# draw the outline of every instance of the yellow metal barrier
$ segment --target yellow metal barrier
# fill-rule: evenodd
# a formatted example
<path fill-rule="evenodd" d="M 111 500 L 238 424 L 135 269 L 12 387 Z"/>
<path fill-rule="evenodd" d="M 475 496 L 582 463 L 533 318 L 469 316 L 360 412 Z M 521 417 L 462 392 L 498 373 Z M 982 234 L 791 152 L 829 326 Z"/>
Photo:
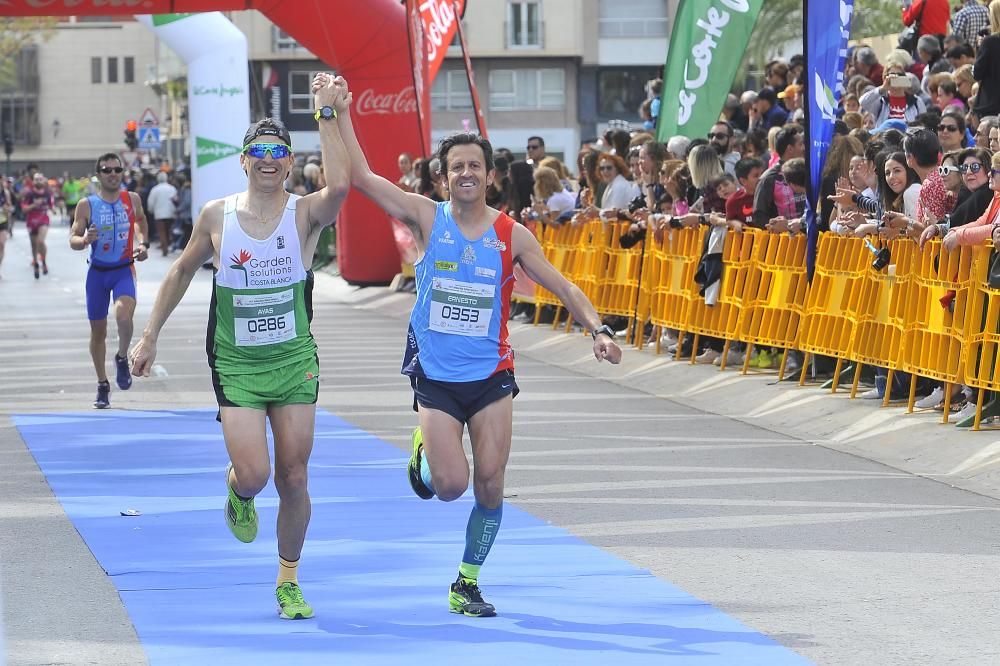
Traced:
<path fill-rule="evenodd" d="M 653 286 L 651 297 L 651 309 L 650 320 L 658 329 L 671 328 L 683 332 L 687 330 L 692 300 L 700 298 L 694 278 L 701 255 L 705 230 L 701 228 L 685 228 L 664 232 L 660 241 L 652 243 L 647 255 L 657 265 L 652 269 L 659 275 L 659 282 Z M 657 341 L 657 354 L 661 350 Z"/>
<path fill-rule="evenodd" d="M 901 349 L 900 370 L 912 373 L 914 383 L 918 375 L 942 381 L 946 384 L 945 394 L 950 402 L 951 385 L 962 380 L 962 350 L 964 346 L 968 304 L 972 288 L 971 280 L 973 248 L 966 247 L 950 252 L 943 250 L 940 241 L 929 242 L 915 256 L 910 279 L 904 288 L 906 290 L 903 340 Z M 946 405 L 944 418 L 947 423 L 949 412 Z M 913 411 L 912 397 L 907 410 Z"/>
<path fill-rule="evenodd" d="M 860 306 L 861 284 L 870 268 L 872 257 L 865 249 L 863 239 L 824 234 L 820 238 L 815 272 L 808 293 L 805 316 L 800 329 L 796 347 L 806 353 L 800 378 L 800 385 L 804 384 L 810 354 L 818 354 L 838 358 L 831 392 L 836 392 L 839 383 L 842 361 L 849 356 L 856 322 L 860 317 Z"/>
<path fill-rule="evenodd" d="M 856 363 L 855 381 L 852 390 L 852 398 L 856 393 L 857 381 L 863 363 L 889 369 L 887 387 L 892 387 L 893 374 L 901 369 L 903 336 L 905 327 L 907 284 L 912 274 L 918 251 L 918 245 L 907 237 L 882 243 L 890 249 L 891 261 L 883 270 L 868 269 L 862 282 L 858 313 L 849 358 Z M 883 406 L 888 405 L 892 390 L 886 388 Z M 873 258 L 870 252 L 867 259 Z"/>
<path fill-rule="evenodd" d="M 753 271 L 753 255 L 755 246 L 764 233 L 756 230 L 748 230 L 741 233 L 727 232 L 723 249 L 723 272 L 721 277 L 719 297 L 714 305 L 709 306 L 702 297 L 693 298 L 690 307 L 687 330 L 696 334 L 725 339 L 724 353 L 719 366 L 724 370 L 730 344 L 743 310 L 743 299 L 748 279 Z"/>
<path fill-rule="evenodd" d="M 595 258 L 592 268 L 595 286 L 594 307 L 601 315 L 613 315 L 631 318 L 635 315 L 637 295 L 639 284 L 643 247 L 641 243 L 629 249 L 621 248 L 620 237 L 629 230 L 630 222 L 605 224 L 599 231 L 595 228 L 592 243 L 604 256 Z M 601 238 L 595 238 L 598 233 L 602 234 Z"/>
<path fill-rule="evenodd" d="M 766 345 L 786 349 L 794 346 L 800 321 L 804 313 L 807 284 L 805 264 L 806 238 L 804 234 L 793 236 L 782 234 L 762 234 L 755 246 L 752 269 L 748 274 L 743 298 L 744 306 L 736 328 L 731 337 L 749 343 L 743 370 L 747 369 L 753 345 Z M 785 359 L 783 355 L 780 371 L 783 375 Z"/>
<path fill-rule="evenodd" d="M 972 263 L 968 306 L 966 310 L 963 382 L 978 390 L 976 419 L 973 429 L 978 431 L 985 391 L 1000 391 L 1000 289 L 989 288 L 987 278 L 993 248 L 990 244 L 972 248 Z"/>
<path fill-rule="evenodd" d="M 560 226 L 546 225 L 542 233 L 542 248 L 547 259 L 554 267 L 569 279 L 572 279 L 572 270 L 576 262 L 581 243 L 587 232 L 587 224 L 575 225 L 566 224 Z M 540 285 L 536 285 L 535 298 L 536 306 L 548 305 L 555 306 L 557 310 L 551 327 L 555 328 L 558 324 L 562 307 L 560 299 L 554 294 Z M 534 324 L 538 324 L 541 313 L 541 307 L 536 307 Z"/>

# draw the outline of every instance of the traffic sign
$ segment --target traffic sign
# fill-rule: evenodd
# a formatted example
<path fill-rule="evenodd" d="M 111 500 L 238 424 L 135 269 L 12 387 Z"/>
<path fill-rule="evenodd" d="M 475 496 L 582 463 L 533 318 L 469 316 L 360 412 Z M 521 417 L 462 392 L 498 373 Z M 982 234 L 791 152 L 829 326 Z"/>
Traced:
<path fill-rule="evenodd" d="M 137 134 L 138 142 L 138 148 L 141 150 L 150 150 L 161 148 L 160 132 L 159 128 L 154 126 L 143 126 L 138 128 Z"/>
<path fill-rule="evenodd" d="M 149 126 L 155 126 L 159 125 L 158 117 L 151 108 L 147 107 L 140 117 L 139 122 L 140 125 Z"/>

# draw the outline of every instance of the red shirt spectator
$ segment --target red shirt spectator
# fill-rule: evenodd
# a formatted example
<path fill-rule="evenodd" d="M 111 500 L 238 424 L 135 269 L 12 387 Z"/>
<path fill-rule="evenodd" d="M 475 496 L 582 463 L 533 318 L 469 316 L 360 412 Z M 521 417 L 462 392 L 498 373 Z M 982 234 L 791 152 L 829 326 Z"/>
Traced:
<path fill-rule="evenodd" d="M 725 211 L 727 220 L 735 220 L 747 226 L 752 226 L 753 220 L 753 207 L 754 193 L 746 190 L 741 187 L 728 198 L 725 203 Z"/>
<path fill-rule="evenodd" d="M 902 19 L 904 24 L 910 26 L 919 16 L 918 36 L 928 35 L 945 35 L 949 33 L 951 9 L 948 0 L 914 0 L 910 7 L 902 9 Z"/>

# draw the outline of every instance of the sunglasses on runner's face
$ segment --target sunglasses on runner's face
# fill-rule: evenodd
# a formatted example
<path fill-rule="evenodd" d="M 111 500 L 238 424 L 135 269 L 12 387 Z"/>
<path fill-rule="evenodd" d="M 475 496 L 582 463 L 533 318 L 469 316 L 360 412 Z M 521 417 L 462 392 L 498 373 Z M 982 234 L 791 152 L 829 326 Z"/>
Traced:
<path fill-rule="evenodd" d="M 957 167 L 960 173 L 965 173 L 970 172 L 974 174 L 980 172 L 984 168 L 982 164 L 978 163 L 972 163 L 970 164 L 963 164 Z"/>
<path fill-rule="evenodd" d="M 120 174 L 124 171 L 123 167 L 102 167 L 98 170 L 103 174 L 112 174 L 110 173 Z"/>
<path fill-rule="evenodd" d="M 290 156 L 291 150 L 289 146 L 282 144 L 258 143 L 252 143 L 245 147 L 243 152 L 249 156 L 254 158 L 263 159 L 268 152 L 273 159 L 281 159 Z"/>

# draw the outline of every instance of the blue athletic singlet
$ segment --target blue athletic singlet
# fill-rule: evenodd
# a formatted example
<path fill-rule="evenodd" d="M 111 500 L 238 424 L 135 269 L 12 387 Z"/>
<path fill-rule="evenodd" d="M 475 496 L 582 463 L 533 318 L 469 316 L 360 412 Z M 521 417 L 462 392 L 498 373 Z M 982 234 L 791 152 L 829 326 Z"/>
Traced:
<path fill-rule="evenodd" d="M 502 370 L 513 369 L 513 353 L 508 341 L 507 325 L 511 293 L 514 285 L 511 237 L 514 220 L 502 212 L 480 239 L 470 241 L 465 238 L 452 216 L 451 202 L 438 203 L 433 226 L 424 256 L 414 265 L 418 297 L 412 310 L 402 373 L 447 382 L 467 382 L 485 379 Z"/>
<path fill-rule="evenodd" d="M 126 206 L 124 199 L 130 195 L 124 191 L 121 198 L 113 203 L 107 202 L 98 195 L 91 195 L 87 197 L 90 208 L 90 223 L 97 228 L 98 237 L 91 247 L 90 264 L 100 268 L 109 268 L 132 264 L 134 249 L 134 224 L 130 210 L 130 206 Z"/>

